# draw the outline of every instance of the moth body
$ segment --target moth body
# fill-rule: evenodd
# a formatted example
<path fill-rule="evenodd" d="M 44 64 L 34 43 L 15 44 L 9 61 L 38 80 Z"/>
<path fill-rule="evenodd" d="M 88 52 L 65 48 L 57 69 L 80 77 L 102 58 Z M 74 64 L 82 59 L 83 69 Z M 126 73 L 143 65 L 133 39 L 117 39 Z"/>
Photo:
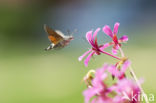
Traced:
<path fill-rule="evenodd" d="M 69 35 L 71 36 L 68 36 L 64 35 L 61 31 L 57 30 L 55 30 L 55 31 L 50 28 L 46 25 L 44 25 L 44 28 L 47 33 L 48 33 L 48 37 L 51 42 L 50 46 L 49 46 L 45 49 L 46 51 L 50 50 L 54 48 L 62 48 L 66 46 L 70 43 L 71 40 L 73 40 L 73 36 Z"/>

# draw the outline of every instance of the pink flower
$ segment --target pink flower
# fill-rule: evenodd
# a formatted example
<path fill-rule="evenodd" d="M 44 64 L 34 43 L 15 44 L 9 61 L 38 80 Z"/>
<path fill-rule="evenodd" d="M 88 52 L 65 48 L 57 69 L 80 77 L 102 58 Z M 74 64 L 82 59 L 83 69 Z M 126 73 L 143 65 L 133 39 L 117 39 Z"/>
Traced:
<path fill-rule="evenodd" d="M 93 48 L 89 50 L 83 54 L 83 55 L 79 57 L 79 61 L 81 61 L 87 54 L 88 56 L 84 62 L 85 66 L 88 66 L 88 63 L 93 55 L 95 54 L 100 55 L 100 47 L 98 46 L 97 39 L 96 35 L 98 35 L 96 34 L 100 31 L 100 27 L 99 29 L 98 27 L 92 36 L 92 31 L 87 32 L 86 34 L 86 38 L 89 43 L 92 47 Z M 104 48 L 103 46 L 102 48 Z"/>
<path fill-rule="evenodd" d="M 94 32 L 92 36 L 92 31 L 87 32 L 86 34 L 86 38 L 89 43 L 92 47 L 92 49 L 90 49 L 77 59 L 80 61 L 84 58 L 84 57 L 88 55 L 88 56 L 85 60 L 84 62 L 85 66 L 88 66 L 88 63 L 93 55 L 96 54 L 96 55 L 100 55 L 101 53 L 106 54 L 115 58 L 119 59 L 121 59 L 117 57 L 112 55 L 111 54 L 104 51 L 102 50 L 108 47 L 109 45 L 109 43 L 107 43 L 103 45 L 101 45 L 99 46 L 97 42 L 97 34 L 100 30 L 100 28 L 97 28 L 95 32 Z"/>
<path fill-rule="evenodd" d="M 118 23 L 115 23 L 113 32 L 108 25 L 104 26 L 103 29 L 104 33 L 111 37 L 112 38 L 112 42 L 109 43 L 109 45 L 114 45 L 112 49 L 112 52 L 115 54 L 117 54 L 117 50 L 120 48 L 118 47 L 122 45 L 120 43 L 128 41 L 128 36 L 125 35 L 123 36 L 119 39 L 117 38 L 118 28 L 120 24 L 117 22 Z"/>
<path fill-rule="evenodd" d="M 141 92 L 139 88 L 134 81 L 130 80 L 125 78 L 126 79 L 119 80 L 116 86 L 115 92 L 116 90 L 117 95 L 118 96 L 114 97 L 114 101 L 116 101 L 116 103 L 140 103 L 140 100 L 137 99 L 139 99 L 138 96 L 139 96 Z"/>
<path fill-rule="evenodd" d="M 83 92 L 83 94 L 85 98 L 85 103 L 140 103 L 138 99 L 138 95 L 139 96 L 141 92 L 139 88 L 134 81 L 124 78 L 123 77 L 124 74 L 126 70 L 130 64 L 130 63 L 127 59 L 119 70 L 121 71 L 117 70 L 116 66 L 112 65 L 111 66 L 106 64 L 101 68 L 96 70 L 95 75 L 91 82 L 90 86 L 88 86 L 88 89 Z M 114 84 L 108 87 L 108 84 L 106 84 L 107 73 L 106 70 L 107 70 L 113 74 L 115 76 L 119 78 L 117 82 Z M 109 96 L 112 95 L 113 97 Z"/>
<path fill-rule="evenodd" d="M 125 77 L 125 73 L 127 69 L 130 65 L 130 61 L 126 60 L 123 64 L 121 68 L 120 69 L 120 65 L 118 69 L 118 66 L 114 65 L 111 65 L 108 69 L 109 72 L 114 76 L 119 79 L 123 79 Z"/>
<path fill-rule="evenodd" d="M 108 65 L 103 66 L 105 67 L 96 70 L 95 77 L 92 81 L 92 86 L 83 92 L 83 94 L 85 97 L 85 103 L 90 103 L 88 102 L 92 99 L 91 98 L 95 96 L 95 98 L 90 102 L 93 103 L 111 103 L 112 99 L 107 96 L 107 94 L 111 92 L 111 91 L 104 82 L 105 78 L 106 80 L 107 74 L 106 75 L 105 71 L 108 67 Z"/>

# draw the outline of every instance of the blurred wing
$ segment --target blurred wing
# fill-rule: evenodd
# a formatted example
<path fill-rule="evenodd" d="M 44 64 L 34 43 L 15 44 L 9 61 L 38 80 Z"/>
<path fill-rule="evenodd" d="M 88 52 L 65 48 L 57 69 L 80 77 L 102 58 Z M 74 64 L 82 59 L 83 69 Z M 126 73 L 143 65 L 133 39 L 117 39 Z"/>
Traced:
<path fill-rule="evenodd" d="M 50 41 L 56 45 L 57 44 L 62 40 L 63 40 L 63 37 L 50 28 L 46 25 L 44 25 L 44 28 L 47 33 L 48 33 L 48 37 Z"/>

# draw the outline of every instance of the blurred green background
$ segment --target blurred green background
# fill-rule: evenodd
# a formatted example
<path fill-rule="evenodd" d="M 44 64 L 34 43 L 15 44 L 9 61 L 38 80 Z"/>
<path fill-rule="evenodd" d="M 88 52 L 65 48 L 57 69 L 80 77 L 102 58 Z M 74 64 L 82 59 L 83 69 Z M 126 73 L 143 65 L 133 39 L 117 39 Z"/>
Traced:
<path fill-rule="evenodd" d="M 132 66 L 136 72 L 137 76 L 145 79 L 143 86 L 147 94 L 151 93 L 156 95 L 156 84 L 155 80 L 156 76 L 155 64 L 156 52 L 156 44 L 155 40 L 156 36 L 155 32 L 156 28 L 156 1 L 152 0 L 128 0 L 81 0 L 0 0 L 0 103 L 83 103 L 84 99 L 82 95 L 82 92 L 86 87 L 81 81 L 83 77 L 89 69 L 95 69 L 102 66 L 105 62 L 112 63 L 113 58 L 103 55 L 93 58 L 86 69 L 83 62 L 78 62 L 78 57 L 84 53 L 90 46 L 82 39 L 85 35 L 86 32 L 92 29 L 94 30 L 98 27 L 103 27 L 106 23 L 112 27 L 116 21 L 120 22 L 119 33 L 118 37 L 124 34 L 129 35 L 129 39 L 128 43 L 123 45 L 123 49 L 132 62 Z M 72 31 L 75 29 L 79 30 L 74 35 L 75 40 L 71 42 L 71 44 L 63 49 L 45 52 L 44 49 L 50 44 L 44 31 L 43 24 L 47 24 L 54 29 L 59 29 L 65 33 L 68 29 Z M 106 36 L 101 31 L 98 36 L 100 43 L 110 41 L 110 38 Z"/>

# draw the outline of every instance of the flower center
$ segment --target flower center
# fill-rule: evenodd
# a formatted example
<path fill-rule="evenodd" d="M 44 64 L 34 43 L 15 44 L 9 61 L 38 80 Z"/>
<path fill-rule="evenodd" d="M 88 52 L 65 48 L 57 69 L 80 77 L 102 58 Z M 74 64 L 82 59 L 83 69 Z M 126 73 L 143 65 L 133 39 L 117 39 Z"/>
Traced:
<path fill-rule="evenodd" d="M 115 44 L 119 44 L 118 41 L 117 35 L 115 33 L 113 36 L 113 40 Z"/>
<path fill-rule="evenodd" d="M 100 55 L 100 53 L 98 49 L 93 48 L 91 49 L 95 51 L 97 55 Z"/>

